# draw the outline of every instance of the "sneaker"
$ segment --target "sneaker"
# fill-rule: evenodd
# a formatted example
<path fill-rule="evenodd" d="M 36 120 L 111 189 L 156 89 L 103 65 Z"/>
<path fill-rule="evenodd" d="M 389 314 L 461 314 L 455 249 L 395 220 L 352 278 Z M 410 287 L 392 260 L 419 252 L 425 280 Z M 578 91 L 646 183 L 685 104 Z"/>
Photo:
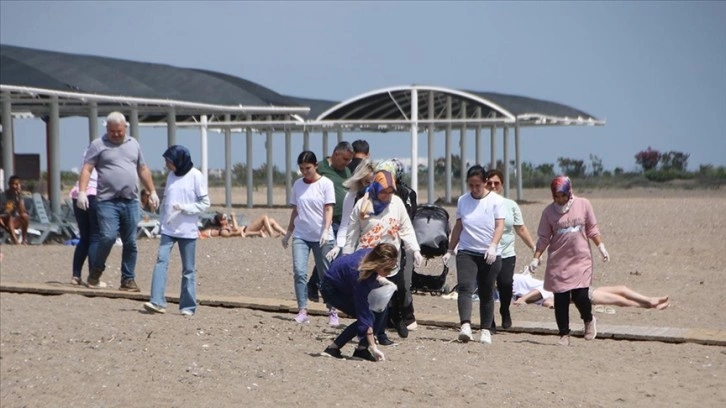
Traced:
<path fill-rule="evenodd" d="M 181 315 L 186 317 L 190 317 L 194 315 L 194 312 L 190 310 L 186 309 L 182 310 L 180 312 Z"/>
<path fill-rule="evenodd" d="M 480 343 L 485 344 L 491 344 L 492 342 L 491 335 L 490 331 L 486 330 L 482 330 L 481 332 Z"/>
<path fill-rule="evenodd" d="M 570 346 L 570 336 L 568 335 L 564 335 L 566 336 L 561 336 L 557 344 L 560 346 Z"/>
<path fill-rule="evenodd" d="M 90 289 L 103 289 L 107 287 L 107 284 L 98 280 L 94 281 L 89 277 L 87 282 L 85 286 Z"/>
<path fill-rule="evenodd" d="M 479 302 L 480 300 L 479 295 L 477 294 L 472 294 L 472 302 Z"/>
<path fill-rule="evenodd" d="M 409 331 L 416 331 L 418 327 L 417 323 L 418 322 L 414 321 L 406 326 Z"/>
<path fill-rule="evenodd" d="M 502 322 L 501 326 L 503 329 L 507 329 L 511 328 L 512 324 L 511 316 L 509 312 L 508 311 L 504 313 L 502 313 Z"/>
<path fill-rule="evenodd" d="M 356 348 L 353 353 L 353 358 L 358 359 L 376 362 L 377 360 L 368 349 L 369 348 L 360 349 Z"/>
<path fill-rule="evenodd" d="M 155 305 L 151 302 L 147 302 L 143 304 L 144 309 L 149 312 L 154 313 L 162 314 L 166 313 L 166 309 L 162 307 Z"/>
<path fill-rule="evenodd" d="M 400 338 L 407 338 L 409 333 L 408 332 L 408 328 L 406 324 L 405 325 L 405 321 L 401 320 L 402 321 L 397 322 L 395 326 L 397 332 Z"/>
<path fill-rule="evenodd" d="M 593 316 L 591 321 L 585 323 L 584 338 L 586 340 L 592 340 L 596 338 L 597 334 L 596 320 L 595 316 Z"/>
<path fill-rule="evenodd" d="M 459 335 L 459 340 L 465 343 L 473 340 L 473 336 L 470 324 L 468 323 L 464 323 L 466 324 L 462 324 L 461 329 Z"/>
<path fill-rule="evenodd" d="M 329 312 L 328 317 L 328 325 L 331 327 L 336 328 L 340 326 L 339 318 L 336 310 L 332 308 Z"/>
<path fill-rule="evenodd" d="M 377 338 L 377 343 L 382 346 L 389 346 L 397 344 L 393 341 L 384 333 L 384 334 L 379 335 Z"/>
<path fill-rule="evenodd" d="M 74 276 L 71 281 L 71 285 L 75 286 L 79 286 L 82 285 L 82 282 L 80 277 L 76 277 Z"/>
<path fill-rule="evenodd" d="M 119 290 L 123 291 L 132 292 L 140 292 L 140 290 L 137 285 L 134 279 L 126 279 L 121 281 L 121 286 L 120 284 Z"/>
<path fill-rule="evenodd" d="M 332 357 L 338 359 L 344 360 L 345 359 L 342 354 L 339 348 L 327 347 L 324 351 L 320 353 L 321 356 Z"/>
<path fill-rule="evenodd" d="M 307 323 L 309 322 L 309 318 L 306 310 L 302 308 L 295 317 L 294 320 L 298 323 Z"/>

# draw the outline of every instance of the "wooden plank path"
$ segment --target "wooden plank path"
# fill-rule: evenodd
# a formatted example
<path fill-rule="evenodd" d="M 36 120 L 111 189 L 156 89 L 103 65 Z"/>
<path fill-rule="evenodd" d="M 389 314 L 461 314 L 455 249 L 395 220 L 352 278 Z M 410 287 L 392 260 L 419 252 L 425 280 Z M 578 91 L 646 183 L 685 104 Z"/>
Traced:
<path fill-rule="evenodd" d="M 672 343 L 694 343 L 706 345 L 726 346 L 726 330 L 695 328 L 681 328 L 642 326 L 608 325 L 598 325 L 598 339 L 634 340 L 639 341 L 658 341 Z M 123 292 L 115 288 L 103 289 L 89 289 L 59 282 L 35 283 L 20 283 L 0 282 L 0 292 L 46 295 L 72 294 L 93 297 L 120 298 L 141 301 L 148 301 L 149 294 Z M 296 301 L 242 296 L 197 296 L 198 303 L 203 306 L 235 308 L 244 308 L 272 312 L 297 313 Z M 506 332 L 538 334 L 557 334 L 556 324 L 552 322 L 537 322 L 518 321 Z M 458 329 L 459 324 L 457 315 L 427 314 L 416 312 L 418 325 L 442 327 Z M 326 316 L 328 311 L 322 303 L 310 303 L 308 314 Z M 178 303 L 178 296 L 166 296 L 169 303 Z M 573 335 L 581 335 L 582 331 L 573 331 Z"/>

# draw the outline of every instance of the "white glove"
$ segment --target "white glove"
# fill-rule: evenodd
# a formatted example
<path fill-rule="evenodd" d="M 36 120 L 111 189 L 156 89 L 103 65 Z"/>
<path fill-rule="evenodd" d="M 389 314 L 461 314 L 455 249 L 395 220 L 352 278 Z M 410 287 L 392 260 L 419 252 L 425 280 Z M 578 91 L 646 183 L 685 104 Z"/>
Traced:
<path fill-rule="evenodd" d="M 379 285 L 383 286 L 387 285 L 396 286 L 396 284 L 388 279 L 384 277 L 378 276 L 376 279 L 379 284 Z"/>
<path fill-rule="evenodd" d="M 534 273 L 534 272 L 540 264 L 540 259 L 538 258 L 533 258 L 528 267 L 530 273 Z"/>
<path fill-rule="evenodd" d="M 323 232 L 320 237 L 319 241 L 319 245 L 321 248 L 328 243 L 329 239 L 328 238 L 327 232 Z"/>
<path fill-rule="evenodd" d="M 598 248 L 603 258 L 604 263 L 605 262 L 608 262 L 610 258 L 609 259 L 609 254 L 605 247 L 604 243 L 601 242 L 598 246 Z"/>
<path fill-rule="evenodd" d="M 287 248 L 289 244 L 289 240 L 291 236 L 291 232 L 287 232 L 283 238 L 281 239 L 282 245 L 284 249 L 288 249 Z"/>
<path fill-rule="evenodd" d="M 420 251 L 416 251 L 413 253 L 414 261 L 414 265 L 415 267 L 419 267 L 423 264 L 424 260 L 423 256 L 422 256 Z"/>
<path fill-rule="evenodd" d="M 370 348 L 373 355 L 377 360 L 378 361 L 385 361 L 385 357 L 383 352 L 382 352 L 376 347 L 374 346 Z"/>
<path fill-rule="evenodd" d="M 173 209 L 179 211 L 183 211 L 183 206 L 180 204 L 174 204 L 173 207 Z"/>
<path fill-rule="evenodd" d="M 451 257 L 453 256 L 454 252 L 453 250 L 449 250 L 443 255 L 442 259 L 443 263 L 445 266 L 449 264 L 448 263 Z"/>
<path fill-rule="evenodd" d="M 156 191 L 153 191 L 150 195 L 149 199 L 149 203 L 153 211 L 159 207 L 160 201 Z"/>
<path fill-rule="evenodd" d="M 80 191 L 79 192 L 77 198 L 77 204 L 76 204 L 79 209 L 86 211 L 89 207 L 89 201 L 86 192 Z"/>
<path fill-rule="evenodd" d="M 485 261 L 488 265 L 492 265 L 496 260 L 497 256 L 497 246 L 492 244 L 488 248 L 485 254 Z"/>
<path fill-rule="evenodd" d="M 326 259 L 332 262 L 335 258 L 336 259 L 341 250 L 341 247 L 335 246 L 325 255 Z"/>

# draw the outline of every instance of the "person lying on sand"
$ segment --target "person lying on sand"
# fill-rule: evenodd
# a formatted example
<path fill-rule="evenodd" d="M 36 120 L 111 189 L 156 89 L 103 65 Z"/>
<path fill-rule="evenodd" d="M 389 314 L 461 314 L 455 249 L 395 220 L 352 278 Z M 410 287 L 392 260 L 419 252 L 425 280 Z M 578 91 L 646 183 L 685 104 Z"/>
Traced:
<path fill-rule="evenodd" d="M 627 307 L 652 308 L 658 310 L 666 309 L 669 305 L 669 296 L 655 297 L 648 297 L 637 292 L 623 285 L 615 286 L 591 287 L 589 295 L 592 305 L 603 305 Z M 543 289 L 543 281 L 532 277 L 529 273 L 520 273 L 514 275 L 514 289 L 513 293 L 515 300 L 514 305 L 522 305 L 532 303 L 536 303 L 546 307 L 553 308 L 554 304 L 553 294 Z"/>
<path fill-rule="evenodd" d="M 272 218 L 266 215 L 261 215 L 256 218 L 246 226 L 239 226 L 235 214 L 228 216 L 224 213 L 219 213 L 215 215 L 212 227 L 200 231 L 200 238 L 219 237 L 232 237 L 236 236 L 245 237 L 259 236 L 264 238 L 269 237 L 277 238 L 285 234 L 286 230 L 282 228 L 278 222 Z"/>

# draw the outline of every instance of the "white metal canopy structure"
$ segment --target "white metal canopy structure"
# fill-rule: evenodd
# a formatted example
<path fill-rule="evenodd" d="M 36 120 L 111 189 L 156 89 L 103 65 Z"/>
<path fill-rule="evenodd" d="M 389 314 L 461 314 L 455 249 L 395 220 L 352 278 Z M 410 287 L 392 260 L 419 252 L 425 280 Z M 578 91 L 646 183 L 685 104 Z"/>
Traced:
<path fill-rule="evenodd" d="M 496 167 L 496 128 L 503 128 L 504 155 L 502 161 L 505 167 L 505 186 L 508 186 L 508 129 L 515 128 L 515 155 L 517 174 L 521 174 L 520 143 L 520 128 L 532 126 L 604 125 L 604 122 L 582 111 L 558 103 L 519 96 L 488 92 L 467 91 L 433 86 L 413 85 L 386 88 L 373 91 L 352 98 L 332 107 L 316 118 L 316 125 L 339 126 L 350 130 L 371 131 L 411 131 L 412 186 L 416 189 L 418 185 L 417 175 L 418 163 L 418 131 L 424 128 L 428 130 L 428 168 L 433 170 L 434 164 L 433 144 L 435 131 L 445 130 L 446 141 L 445 150 L 446 169 L 445 174 L 446 202 L 451 202 L 451 131 L 455 128 L 460 130 L 461 160 L 467 159 L 466 142 L 467 130 L 474 130 L 476 134 L 476 163 L 480 163 L 480 141 L 482 128 L 489 128 L 491 133 L 491 168 Z M 433 202 L 434 172 L 428 171 L 429 203 Z M 517 177 L 517 198 L 522 199 L 521 177 Z M 465 181 L 462 176 L 462 192 Z"/>
<path fill-rule="evenodd" d="M 89 141 L 98 137 L 97 117 L 115 110 L 123 111 L 129 119 L 131 136 L 139 137 L 139 125 L 162 126 L 167 128 L 168 145 L 175 144 L 177 127 L 197 127 L 201 129 L 203 173 L 207 170 L 206 129 L 222 130 L 225 134 L 226 204 L 231 207 L 231 133 L 238 130 L 246 133 L 247 165 L 252 165 L 252 132 L 266 133 L 267 163 L 272 163 L 272 138 L 274 132 L 285 132 L 287 183 L 288 195 L 291 184 L 291 132 L 296 131 L 304 134 L 304 148 L 308 146 L 310 132 L 321 132 L 323 137 L 323 155 L 327 154 L 328 132 L 335 131 L 340 142 L 344 132 L 410 132 L 413 189 L 418 187 L 418 133 L 428 132 L 428 166 L 433 169 L 435 131 L 445 131 L 446 201 L 451 202 L 451 130 L 459 130 L 462 161 L 467 157 L 467 131 L 475 130 L 475 162 L 481 163 L 481 130 L 490 129 L 491 166 L 496 165 L 496 129 L 503 129 L 503 158 L 505 182 L 508 186 L 509 129 L 514 127 L 517 174 L 521 174 L 520 149 L 520 128 L 533 126 L 603 125 L 604 121 L 566 105 L 520 96 L 419 85 L 399 86 L 371 91 L 340 102 L 283 95 L 248 80 L 217 72 L 101 57 L 45 51 L 0 44 L 0 88 L 2 100 L 0 121 L 3 125 L 3 167 L 7 176 L 13 173 L 12 117 L 39 117 L 46 121 L 48 133 L 49 171 L 49 194 L 54 212 L 60 209 L 59 121 L 62 116 L 85 116 L 89 118 Z M 267 166 L 268 205 L 272 205 L 272 166 Z M 433 202 L 434 171 L 428 171 L 428 202 Z M 521 178 L 517 177 L 517 198 L 521 200 Z M 247 206 L 252 206 L 252 189 L 248 189 Z M 247 185 L 252 185 L 252 172 L 248 172 Z"/>

